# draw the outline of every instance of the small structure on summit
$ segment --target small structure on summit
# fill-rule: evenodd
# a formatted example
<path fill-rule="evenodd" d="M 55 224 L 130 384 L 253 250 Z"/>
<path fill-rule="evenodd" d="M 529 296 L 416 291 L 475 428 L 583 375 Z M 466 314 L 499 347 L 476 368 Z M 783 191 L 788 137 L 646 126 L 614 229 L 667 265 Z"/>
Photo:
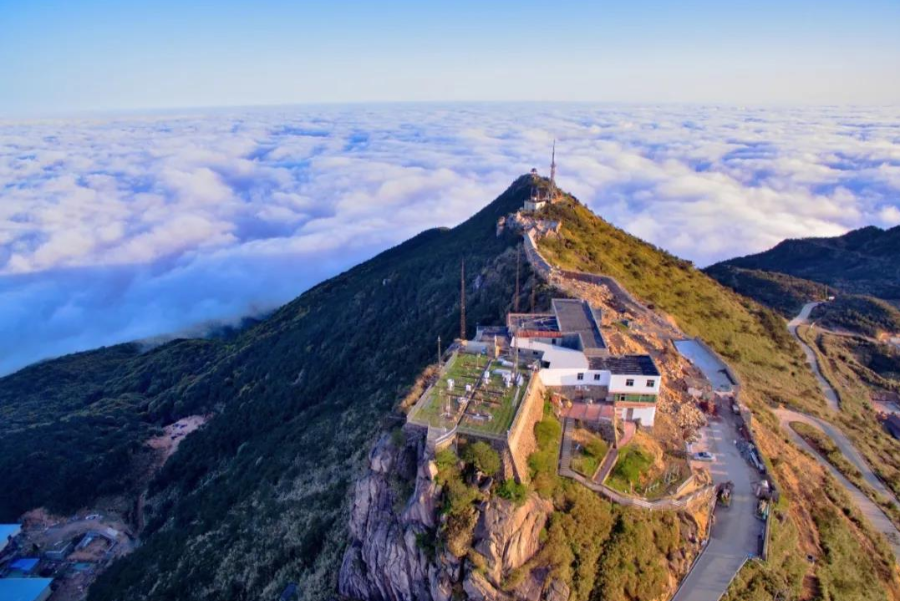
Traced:
<path fill-rule="evenodd" d="M 545 188 L 539 184 L 540 180 L 537 169 L 532 169 L 531 173 L 532 177 L 532 186 L 530 198 L 524 202 L 523 212 L 535 212 L 540 210 L 546 206 L 546 204 L 555 202 L 557 198 L 555 180 L 556 171 L 555 152 L 555 139 L 552 148 L 549 185 Z"/>

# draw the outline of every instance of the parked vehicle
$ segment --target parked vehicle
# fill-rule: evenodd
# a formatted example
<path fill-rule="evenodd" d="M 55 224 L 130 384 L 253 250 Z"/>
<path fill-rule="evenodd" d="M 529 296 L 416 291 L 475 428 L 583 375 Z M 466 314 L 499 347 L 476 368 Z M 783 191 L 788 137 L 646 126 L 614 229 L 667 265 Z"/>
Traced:
<path fill-rule="evenodd" d="M 702 451 L 694 454 L 694 460 L 701 461 L 710 462 L 714 461 L 714 455 L 706 451 Z"/>
<path fill-rule="evenodd" d="M 718 485 L 717 490 L 717 502 L 724 507 L 729 507 L 731 504 L 732 496 L 734 485 L 732 481 L 727 481 Z"/>

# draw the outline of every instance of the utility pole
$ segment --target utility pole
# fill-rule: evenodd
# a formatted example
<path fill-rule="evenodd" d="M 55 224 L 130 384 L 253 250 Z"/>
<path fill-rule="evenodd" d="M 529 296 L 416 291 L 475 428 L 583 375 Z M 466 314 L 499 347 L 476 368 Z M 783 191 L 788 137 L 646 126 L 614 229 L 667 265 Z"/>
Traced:
<path fill-rule="evenodd" d="M 464 258 L 461 261 L 461 277 L 460 300 L 461 307 L 460 324 L 460 341 L 466 341 L 466 322 L 465 289 L 465 263 Z"/>
<path fill-rule="evenodd" d="M 516 283 L 515 287 L 514 308 L 514 312 L 519 313 L 520 282 L 520 266 L 521 250 L 521 246 L 517 246 L 516 269 Z"/>
<path fill-rule="evenodd" d="M 441 338 L 439 335 L 437 338 L 437 356 L 438 364 L 440 367 L 441 359 Z"/>

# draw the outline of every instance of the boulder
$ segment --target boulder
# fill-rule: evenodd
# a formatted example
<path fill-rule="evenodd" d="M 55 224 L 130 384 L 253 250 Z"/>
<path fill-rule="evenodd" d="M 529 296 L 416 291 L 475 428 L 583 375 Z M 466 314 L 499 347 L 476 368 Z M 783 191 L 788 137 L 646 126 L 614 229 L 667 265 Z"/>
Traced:
<path fill-rule="evenodd" d="M 485 505 L 475 532 L 476 543 L 474 548 L 486 558 L 487 574 L 490 581 L 499 586 L 506 573 L 525 564 L 540 548 L 540 535 L 553 508 L 550 502 L 533 493 L 519 506 L 503 499 L 495 498 Z"/>
<path fill-rule="evenodd" d="M 542 598 L 545 601 L 568 601 L 570 594 L 570 589 L 568 585 L 559 579 L 553 579 L 547 587 Z"/>

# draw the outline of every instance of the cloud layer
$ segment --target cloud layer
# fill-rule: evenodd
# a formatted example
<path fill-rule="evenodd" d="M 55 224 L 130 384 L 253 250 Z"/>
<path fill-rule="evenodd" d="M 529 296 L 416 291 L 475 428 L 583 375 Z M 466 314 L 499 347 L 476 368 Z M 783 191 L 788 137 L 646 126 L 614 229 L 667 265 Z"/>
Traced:
<path fill-rule="evenodd" d="M 549 142 L 558 137 L 559 182 L 612 223 L 699 264 L 768 248 L 787 236 L 834 235 L 865 224 L 900 225 L 900 108 L 841 108 L 764 109 L 688 106 L 523 105 L 394 105 L 305 107 L 52 121 L 0 123 L 0 374 L 45 357 L 184 329 L 208 320 L 227 320 L 282 304 L 313 284 L 429 227 L 457 224 L 504 190 L 513 178 L 535 166 L 545 172 Z"/>

